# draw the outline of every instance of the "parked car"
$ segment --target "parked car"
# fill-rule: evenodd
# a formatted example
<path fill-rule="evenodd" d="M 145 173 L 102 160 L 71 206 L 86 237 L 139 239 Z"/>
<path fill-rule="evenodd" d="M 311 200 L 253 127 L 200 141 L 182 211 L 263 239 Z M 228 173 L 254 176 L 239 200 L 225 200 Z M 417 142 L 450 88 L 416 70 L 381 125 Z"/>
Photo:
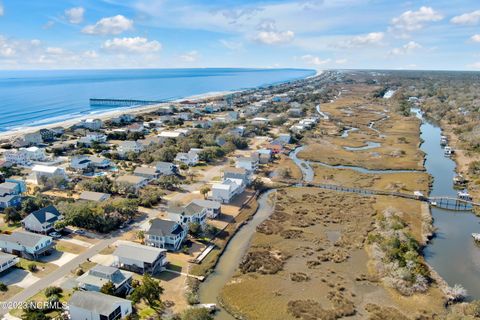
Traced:
<path fill-rule="evenodd" d="M 50 235 L 49 236 L 55 239 L 58 239 L 62 237 L 62 235 L 60 233 L 56 232 L 52 232 L 48 234 Z"/>
<path fill-rule="evenodd" d="M 87 233 L 83 230 L 79 229 L 77 231 L 76 229 L 74 233 L 80 235 L 84 235 Z"/>

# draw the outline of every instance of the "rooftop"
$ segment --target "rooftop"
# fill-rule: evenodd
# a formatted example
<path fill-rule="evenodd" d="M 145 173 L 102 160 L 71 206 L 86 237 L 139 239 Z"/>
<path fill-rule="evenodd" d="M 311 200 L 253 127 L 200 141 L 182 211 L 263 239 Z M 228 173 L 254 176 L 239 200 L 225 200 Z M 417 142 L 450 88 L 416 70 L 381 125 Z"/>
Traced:
<path fill-rule="evenodd" d="M 119 244 L 113 254 L 114 255 L 119 257 L 123 257 L 132 259 L 133 258 L 144 262 L 151 263 L 155 262 L 158 258 L 158 257 L 167 251 L 164 249 L 156 248 L 143 245 L 132 242 L 124 242 Z"/>
<path fill-rule="evenodd" d="M 95 313 L 108 316 L 117 308 L 119 303 L 127 303 L 131 304 L 131 301 L 121 298 L 114 296 L 92 291 L 75 291 L 69 301 L 69 305 L 81 308 L 87 310 L 95 312 Z"/>

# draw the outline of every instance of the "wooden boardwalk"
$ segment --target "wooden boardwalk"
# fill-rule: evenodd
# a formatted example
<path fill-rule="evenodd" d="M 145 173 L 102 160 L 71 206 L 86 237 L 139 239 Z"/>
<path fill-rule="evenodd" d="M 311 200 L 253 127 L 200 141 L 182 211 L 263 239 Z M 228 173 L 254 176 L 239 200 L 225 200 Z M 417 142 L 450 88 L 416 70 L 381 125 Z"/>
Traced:
<path fill-rule="evenodd" d="M 428 197 L 398 192 L 360 188 L 347 187 L 330 184 L 322 184 L 307 182 L 294 184 L 295 186 L 312 187 L 341 192 L 354 193 L 364 195 L 372 195 L 391 196 L 420 201 L 427 202 L 432 206 L 439 208 L 457 211 L 471 211 L 475 207 L 480 207 L 480 203 L 476 203 L 471 201 L 445 196 Z"/>

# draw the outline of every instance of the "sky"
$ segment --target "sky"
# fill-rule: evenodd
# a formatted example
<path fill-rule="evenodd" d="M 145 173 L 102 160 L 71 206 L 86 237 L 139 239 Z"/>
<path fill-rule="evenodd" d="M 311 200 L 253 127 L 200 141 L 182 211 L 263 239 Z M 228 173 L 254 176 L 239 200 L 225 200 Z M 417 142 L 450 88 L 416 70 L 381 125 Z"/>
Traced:
<path fill-rule="evenodd" d="M 0 0 L 0 69 L 75 69 L 227 67 L 339 69 L 412 69 L 435 70 L 480 70 L 480 0 L 395 1 L 391 0 L 242 0 Z"/>

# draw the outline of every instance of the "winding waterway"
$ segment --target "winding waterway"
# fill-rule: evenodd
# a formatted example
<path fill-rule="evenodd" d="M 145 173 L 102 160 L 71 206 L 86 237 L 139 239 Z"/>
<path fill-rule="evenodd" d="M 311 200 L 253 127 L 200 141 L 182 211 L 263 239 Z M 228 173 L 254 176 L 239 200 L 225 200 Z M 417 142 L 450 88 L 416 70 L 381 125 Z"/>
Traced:
<path fill-rule="evenodd" d="M 217 264 L 214 270 L 200 286 L 199 296 L 201 303 L 217 303 L 217 299 L 222 289 L 231 278 L 235 272 L 248 248 L 252 237 L 255 232 L 258 225 L 259 225 L 273 213 L 274 205 L 269 199 L 269 195 L 275 190 L 271 190 L 261 195 L 257 200 L 259 205 L 256 213 L 232 238 L 219 259 Z M 220 307 L 215 318 L 221 320 L 232 320 L 234 318 Z"/>
<path fill-rule="evenodd" d="M 466 289 L 470 299 L 480 299 L 480 248 L 476 245 L 471 237 L 471 233 L 480 231 L 480 219 L 472 213 L 453 211 L 431 207 L 432 215 L 434 219 L 434 225 L 437 230 L 435 237 L 424 250 L 424 254 L 427 261 L 450 286 L 460 284 Z M 425 167 L 427 171 L 434 179 L 430 196 L 446 196 L 457 197 L 457 192 L 453 187 L 453 181 L 456 165 L 452 159 L 444 156 L 444 152 L 440 144 L 441 136 L 441 130 L 438 126 L 424 118 L 418 110 L 413 110 L 422 121 L 421 130 L 421 137 L 424 141 L 420 148 L 426 153 Z"/>

